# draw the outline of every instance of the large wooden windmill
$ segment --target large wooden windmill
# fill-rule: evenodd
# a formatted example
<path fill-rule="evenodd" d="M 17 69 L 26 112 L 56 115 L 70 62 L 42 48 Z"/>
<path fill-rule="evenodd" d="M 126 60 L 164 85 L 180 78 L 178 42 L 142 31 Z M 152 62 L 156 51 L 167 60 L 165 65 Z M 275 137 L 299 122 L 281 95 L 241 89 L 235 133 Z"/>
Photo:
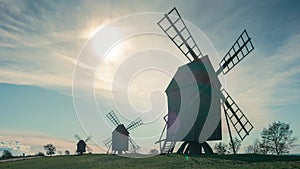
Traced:
<path fill-rule="evenodd" d="M 116 126 L 116 127 L 112 133 L 112 137 L 108 138 L 109 139 L 104 140 L 104 144 L 108 147 L 108 149 L 107 153 L 109 153 L 111 148 L 111 153 L 115 153 L 122 154 L 122 152 L 127 152 L 129 143 L 133 151 L 136 152 L 136 151 L 139 147 L 133 140 L 129 135 L 130 134 L 129 131 L 143 124 L 143 123 L 140 117 L 130 123 L 125 127 L 124 124 L 121 124 L 115 113 L 112 111 L 105 116 Z"/>
<path fill-rule="evenodd" d="M 219 64 L 219 68 L 215 70 L 210 61 L 207 55 L 203 55 L 176 8 L 174 8 L 158 22 L 159 26 L 186 57 L 190 62 L 178 68 L 178 69 L 165 91 L 167 95 L 168 103 L 168 113 L 164 118 L 166 123 L 159 141 L 161 153 L 172 153 L 175 146 L 176 142 L 183 142 L 177 152 L 182 153 L 200 154 L 204 152 L 208 154 L 213 153 L 206 141 L 215 140 L 222 140 L 221 121 L 221 107 L 223 107 L 231 141 L 232 137 L 229 124 L 229 120 L 242 141 L 254 127 L 222 86 L 218 78 L 221 73 L 226 74 L 254 49 L 247 32 L 244 30 Z M 166 139 L 162 138 L 166 129 Z"/>

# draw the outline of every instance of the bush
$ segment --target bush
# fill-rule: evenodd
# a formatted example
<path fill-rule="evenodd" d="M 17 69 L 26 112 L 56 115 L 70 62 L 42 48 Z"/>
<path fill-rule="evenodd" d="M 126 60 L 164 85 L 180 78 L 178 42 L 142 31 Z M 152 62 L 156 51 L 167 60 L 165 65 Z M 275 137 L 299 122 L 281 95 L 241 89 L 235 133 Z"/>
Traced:
<path fill-rule="evenodd" d="M 70 151 L 69 150 L 65 150 L 65 153 L 66 155 L 70 155 Z"/>
<path fill-rule="evenodd" d="M 45 156 L 45 154 L 41 152 L 39 152 L 34 156 Z"/>
<path fill-rule="evenodd" d="M 152 149 L 148 152 L 151 154 L 159 154 L 159 151 L 156 149 Z"/>
<path fill-rule="evenodd" d="M 221 142 L 220 142 L 216 144 L 215 143 L 214 148 L 217 154 L 222 155 L 223 155 L 228 153 L 227 147 L 229 146 L 225 144 L 224 144 Z"/>
<path fill-rule="evenodd" d="M 6 159 L 10 158 L 14 158 L 13 157 L 12 153 L 8 150 L 4 150 L 3 153 L 2 158 Z"/>

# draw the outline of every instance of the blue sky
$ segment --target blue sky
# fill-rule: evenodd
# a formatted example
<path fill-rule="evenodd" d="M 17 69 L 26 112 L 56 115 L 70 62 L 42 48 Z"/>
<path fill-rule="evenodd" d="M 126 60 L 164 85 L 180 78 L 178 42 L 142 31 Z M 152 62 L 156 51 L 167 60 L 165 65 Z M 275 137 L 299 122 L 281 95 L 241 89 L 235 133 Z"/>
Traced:
<path fill-rule="evenodd" d="M 300 34 L 299 12 L 300 8 L 300 2 L 295 0 L 278 1 L 274 0 L 260 1 L 237 1 L 233 0 L 221 1 L 123 1 L 66 1 L 2 0 L 0 4 L 0 110 L 1 117 L 0 126 L 0 141 L 4 141 L 7 147 L 16 147 L 15 141 L 22 145 L 28 153 L 37 153 L 39 145 L 46 144 L 48 139 L 65 149 L 71 149 L 74 141 L 73 135 L 78 132 L 82 137 L 86 136 L 77 118 L 73 103 L 72 92 L 72 79 L 77 57 L 88 39 L 104 26 L 121 17 L 140 12 L 167 12 L 175 6 L 184 18 L 191 22 L 208 37 L 221 57 L 225 54 L 245 27 L 252 38 L 255 50 L 225 77 L 226 88 L 255 126 L 254 130 L 245 142 L 245 146 L 260 136 L 259 132 L 270 123 L 278 120 L 290 123 L 295 135 L 300 139 L 299 125 L 300 95 L 300 58 L 299 54 Z M 102 99 L 100 105 L 106 112 L 113 108 L 111 101 L 107 95 L 110 89 L 105 87 L 96 92 Z M 102 133 L 92 135 L 97 141 L 102 140 L 109 136 L 110 128 L 105 129 Z M 139 44 L 132 42 L 127 48 L 138 48 Z M 110 74 L 100 78 L 109 79 L 114 74 Z M 153 80 L 157 76 L 149 74 L 148 79 Z M 158 122 L 157 132 L 161 130 L 161 122 Z M 141 134 L 147 127 L 136 130 Z M 207 49 L 202 47 L 203 53 L 210 53 Z M 299 146 L 292 151 L 299 153 Z M 43 141 L 35 141 L 41 138 L 48 138 Z M 15 148 L 16 154 L 22 151 Z M 140 77 L 140 83 L 145 79 Z M 126 26 L 119 29 L 126 29 Z M 165 47 L 173 44 L 169 43 Z M 125 54 L 127 49 L 123 49 Z M 143 109 L 143 105 L 138 108 Z"/>

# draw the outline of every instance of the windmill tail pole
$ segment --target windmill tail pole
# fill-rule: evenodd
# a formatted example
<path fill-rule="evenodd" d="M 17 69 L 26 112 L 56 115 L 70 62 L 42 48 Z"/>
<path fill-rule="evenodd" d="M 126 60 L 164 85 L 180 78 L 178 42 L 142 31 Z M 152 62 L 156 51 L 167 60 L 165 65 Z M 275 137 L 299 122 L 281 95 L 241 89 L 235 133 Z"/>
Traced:
<path fill-rule="evenodd" d="M 232 137 L 231 130 L 229 124 L 228 117 L 226 111 L 225 112 L 226 123 L 228 128 L 230 138 L 231 144 L 233 151 L 234 154 L 236 154 L 236 152 L 234 144 Z"/>
<path fill-rule="evenodd" d="M 109 146 L 109 147 L 106 154 L 110 154 L 109 153 L 111 146 Z"/>

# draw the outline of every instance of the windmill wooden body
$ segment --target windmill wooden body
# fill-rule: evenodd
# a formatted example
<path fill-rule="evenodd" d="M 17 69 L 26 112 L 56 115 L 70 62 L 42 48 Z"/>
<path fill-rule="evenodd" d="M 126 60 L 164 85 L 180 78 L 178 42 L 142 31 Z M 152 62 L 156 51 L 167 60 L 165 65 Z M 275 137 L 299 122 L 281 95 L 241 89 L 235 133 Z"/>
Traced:
<path fill-rule="evenodd" d="M 170 12 L 163 17 L 158 23 L 159 26 L 186 57 L 190 62 L 178 68 L 178 69 L 165 91 L 167 95 L 168 103 L 168 113 L 164 118 L 166 122 L 165 126 L 162 132 L 161 138 L 156 143 L 160 144 L 161 153 L 169 153 L 173 152 L 176 142 L 183 142 L 177 152 L 182 153 L 198 154 L 205 153 L 213 153 L 207 141 L 214 140 L 222 140 L 221 115 L 221 107 L 223 107 L 231 140 L 232 138 L 229 123 L 229 119 L 237 132 L 241 140 L 245 138 L 253 128 L 253 126 L 227 92 L 223 88 L 217 76 L 221 73 L 226 74 L 247 55 L 254 49 L 251 41 L 245 29 L 219 64 L 219 69 L 215 71 L 207 55 L 203 55 L 175 7 Z M 162 137 L 166 129 L 166 137 L 164 140 Z"/>
<path fill-rule="evenodd" d="M 77 148 L 76 152 L 81 154 L 85 152 L 86 152 L 86 143 L 82 140 L 80 140 L 77 144 Z"/>
<path fill-rule="evenodd" d="M 108 149 L 107 153 L 109 153 L 111 148 L 111 153 L 115 153 L 122 154 L 123 152 L 127 152 L 129 149 L 129 144 L 134 152 L 136 152 L 139 147 L 132 139 L 129 135 L 130 134 L 129 131 L 143 124 L 141 118 L 137 118 L 137 119 L 133 121 L 125 127 L 124 124 L 121 124 L 115 113 L 112 111 L 105 116 L 116 126 L 116 127 L 112 133 L 112 137 L 108 138 L 109 139 L 104 140 L 104 144 L 108 147 Z"/>
<path fill-rule="evenodd" d="M 112 142 L 113 142 L 112 146 L 112 150 L 114 151 L 118 151 L 122 152 L 123 151 L 128 151 L 129 132 L 127 130 L 123 124 L 119 125 L 118 125 L 116 129 L 112 132 Z"/>

